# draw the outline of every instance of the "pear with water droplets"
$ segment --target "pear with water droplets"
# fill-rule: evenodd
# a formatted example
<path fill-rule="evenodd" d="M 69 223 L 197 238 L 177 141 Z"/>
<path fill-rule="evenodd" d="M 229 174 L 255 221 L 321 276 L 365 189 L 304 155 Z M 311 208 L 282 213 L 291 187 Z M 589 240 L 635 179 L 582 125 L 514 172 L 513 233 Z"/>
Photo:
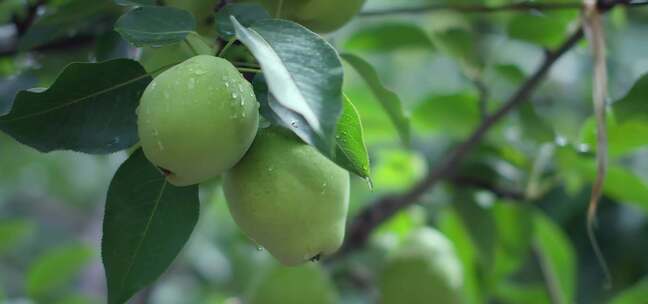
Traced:
<path fill-rule="evenodd" d="M 142 148 L 147 158 L 164 172 L 171 184 L 178 186 L 185 186 L 199 183 L 221 174 L 235 165 L 243 156 L 253 142 L 258 126 L 258 105 L 251 86 L 230 62 L 221 58 L 207 55 L 199 55 L 191 58 L 161 73 L 148 85 L 141 98 L 138 110 L 138 131 Z"/>
<path fill-rule="evenodd" d="M 289 130 L 277 127 L 272 127 L 259 131 L 254 143 L 243 159 L 224 176 L 224 190 L 231 215 L 244 233 L 285 265 L 296 265 L 335 252 L 343 243 L 349 199 L 349 174 L 320 153 L 313 147 L 302 142 Z"/>

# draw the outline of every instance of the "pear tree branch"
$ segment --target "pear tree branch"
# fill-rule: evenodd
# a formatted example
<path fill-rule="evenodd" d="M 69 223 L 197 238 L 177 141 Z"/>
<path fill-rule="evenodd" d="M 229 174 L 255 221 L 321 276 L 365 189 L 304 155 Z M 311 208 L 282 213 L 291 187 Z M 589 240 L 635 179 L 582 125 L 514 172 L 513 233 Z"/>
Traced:
<path fill-rule="evenodd" d="M 555 50 L 546 52 L 544 60 L 537 69 L 518 89 L 498 110 L 486 116 L 484 120 L 476 128 L 469 137 L 450 152 L 434 169 L 430 170 L 426 177 L 415 185 L 405 193 L 386 196 L 376 200 L 358 214 L 351 222 L 345 244 L 340 254 L 345 254 L 361 247 L 366 243 L 372 231 L 399 211 L 418 202 L 421 197 L 438 183 L 447 179 L 452 180 L 455 176 L 458 167 L 473 149 L 477 147 L 488 131 L 510 112 L 521 104 L 529 100 L 529 96 L 537 88 L 551 68 L 561 57 L 575 46 L 584 36 L 583 28 L 579 28 L 570 36 Z"/>
<path fill-rule="evenodd" d="M 552 3 L 553 2 L 541 2 L 521 1 L 517 2 L 497 5 L 471 4 L 429 4 L 425 5 L 404 7 L 379 9 L 362 12 L 358 15 L 367 17 L 376 16 L 407 14 L 425 14 L 440 11 L 453 11 L 461 13 L 491 13 L 529 11 L 548 11 L 571 10 L 578 10 L 584 7 L 582 1 Z M 637 6 L 648 5 L 648 0 L 600 0 L 596 3 L 600 11 L 605 11 L 617 5 L 628 6 Z"/>

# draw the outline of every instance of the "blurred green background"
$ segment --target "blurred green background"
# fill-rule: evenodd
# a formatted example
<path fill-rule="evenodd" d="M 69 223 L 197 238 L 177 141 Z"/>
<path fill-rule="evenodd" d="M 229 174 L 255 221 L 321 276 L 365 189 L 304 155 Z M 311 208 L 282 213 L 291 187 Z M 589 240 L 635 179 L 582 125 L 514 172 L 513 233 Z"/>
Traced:
<path fill-rule="evenodd" d="M 530 101 L 495 127 L 461 168 L 458 180 L 445 182 L 428 193 L 416 207 L 403 211 L 373 234 L 368 246 L 344 258 L 320 262 L 335 283 L 341 303 L 378 303 L 377 278 L 389 252 L 412 230 L 425 224 L 437 228 L 452 241 L 464 271 L 464 296 L 468 303 L 648 303 L 648 242 L 643 234 L 648 232 L 648 120 L 616 121 L 611 109 L 610 134 L 610 170 L 599 214 L 597 235 L 614 281 L 611 289 L 604 289 L 605 278 L 585 232 L 585 213 L 594 175 L 594 143 L 591 98 L 592 59 L 587 44 L 583 43 L 559 60 Z M 491 110 L 503 103 L 541 61 L 544 47 L 553 48 L 560 44 L 579 21 L 579 12 L 515 12 L 492 14 L 461 14 L 445 10 L 426 14 L 359 17 L 334 34 L 325 36 L 339 51 L 356 54 L 370 61 L 387 87 L 398 94 L 411 117 L 414 137 L 412 147 L 402 147 L 395 129 L 365 83 L 346 65 L 344 90 L 360 111 L 372 163 L 373 192 L 364 180 L 352 178 L 351 217 L 373 200 L 388 193 L 406 191 L 481 121 L 483 109 Z M 39 153 L 0 134 L 0 303 L 104 303 L 105 284 L 99 249 L 104 199 L 112 175 L 128 154 L 123 152 L 101 157 L 69 152 Z M 152 287 L 134 299 L 133 303 L 242 303 L 260 276 L 277 262 L 242 235 L 229 215 L 218 179 L 201 186 L 201 218 L 191 240 L 166 274 Z M 3 54 L 0 58 L 0 98 L 10 100 L 17 89 L 48 86 L 67 63 L 137 55 L 109 29 L 121 10 L 109 3 L 96 13 L 81 5 L 78 11 L 66 12 L 71 24 L 63 24 L 64 33 L 51 34 L 51 39 L 93 36 L 94 40 L 72 48 Z M 605 22 L 608 36 L 611 102 L 621 99 L 648 69 L 648 8 L 617 8 L 608 14 Z M 14 32 L 10 16 L 24 14 L 25 1 L 5 0 L 0 3 L 0 48 L 11 46 Z M 369 0 L 364 10 L 434 3 L 445 1 Z M 68 5 L 75 0 L 51 1 L 48 10 Z M 489 89 L 485 104 L 481 103 L 478 83 Z M 499 4 L 507 1 L 464 1 L 447 2 Z"/>

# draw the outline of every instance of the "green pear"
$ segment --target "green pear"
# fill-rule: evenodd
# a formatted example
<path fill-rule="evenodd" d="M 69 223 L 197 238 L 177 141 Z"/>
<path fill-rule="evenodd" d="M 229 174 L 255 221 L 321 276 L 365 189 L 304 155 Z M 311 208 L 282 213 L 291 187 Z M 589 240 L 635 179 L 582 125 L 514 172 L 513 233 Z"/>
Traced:
<path fill-rule="evenodd" d="M 242 231 L 259 245 L 264 247 L 284 265 L 296 265 L 336 251 L 343 243 L 349 199 L 349 173 L 322 155 L 313 147 L 302 142 L 291 132 L 283 128 L 271 127 L 260 131 L 251 148 L 242 160 L 224 176 L 224 190 L 230 212 Z"/>
<path fill-rule="evenodd" d="M 462 303 L 461 296 L 461 290 L 463 283 L 463 274 L 461 264 L 455 253 L 452 243 L 439 232 L 427 226 L 414 231 L 390 256 L 380 276 L 379 286 L 382 304 L 398 304 L 402 303 L 415 304 L 457 304 Z"/>
<path fill-rule="evenodd" d="M 358 13 L 364 4 L 366 0 L 283 0 L 283 5 L 279 6 L 280 0 L 242 0 L 246 2 L 256 2 L 262 4 L 271 15 L 277 15 L 278 11 L 280 17 L 292 20 L 301 24 L 316 32 L 323 33 L 333 32 L 348 22 Z"/>
<path fill-rule="evenodd" d="M 138 109 L 138 131 L 142 148 L 147 158 L 167 175 L 167 179 L 172 185 L 183 186 L 199 183 L 221 174 L 236 164 L 243 156 L 253 141 L 258 127 L 258 105 L 251 86 L 229 61 L 214 56 L 200 55 L 191 58 L 163 72 L 149 84 L 142 95 Z"/>
<path fill-rule="evenodd" d="M 147 72 L 156 75 L 176 64 L 178 64 L 196 55 L 208 55 L 213 53 L 212 49 L 197 33 L 189 33 L 184 41 L 158 47 L 143 47 L 139 60 Z"/>
<path fill-rule="evenodd" d="M 248 304 L 334 304 L 339 303 L 337 292 L 333 283 L 327 274 L 322 268 L 315 264 L 308 264 L 295 267 L 273 267 L 261 275 L 260 279 L 254 284 L 249 295 Z"/>

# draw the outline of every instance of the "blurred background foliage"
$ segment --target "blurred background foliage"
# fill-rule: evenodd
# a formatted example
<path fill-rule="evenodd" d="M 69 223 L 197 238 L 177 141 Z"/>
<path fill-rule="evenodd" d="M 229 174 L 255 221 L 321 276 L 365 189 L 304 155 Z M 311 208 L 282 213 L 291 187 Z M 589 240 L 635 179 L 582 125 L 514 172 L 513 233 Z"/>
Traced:
<path fill-rule="evenodd" d="M 466 303 L 648 303 L 648 244 L 643 233 L 648 233 L 648 119 L 621 119 L 610 109 L 610 170 L 599 214 L 597 234 L 613 276 L 612 289 L 608 289 L 585 232 L 585 211 L 594 174 L 594 143 L 591 98 L 592 58 L 585 42 L 560 59 L 530 102 L 502 120 L 459 171 L 458 178 L 447 181 L 426 195 L 417 207 L 404 210 L 375 232 L 366 248 L 344 258 L 322 262 L 338 290 L 341 303 L 377 303 L 377 277 L 390 251 L 412 230 L 427 224 L 440 230 L 452 241 L 464 271 L 464 292 Z M 504 102 L 540 62 L 545 48 L 556 48 L 579 22 L 579 12 L 510 12 L 491 14 L 461 14 L 447 10 L 422 14 L 359 17 L 334 34 L 325 36 L 341 52 L 355 54 L 371 62 L 386 86 L 398 94 L 412 120 L 413 138 L 411 147 L 406 148 L 369 88 L 347 65 L 344 90 L 360 111 L 372 162 L 373 192 L 362 179 L 352 179 L 351 218 L 364 206 L 387 193 L 404 191 L 421 179 L 448 150 L 472 131 L 486 113 Z M 103 204 L 110 177 L 127 155 L 124 151 L 108 156 L 91 156 L 70 152 L 39 153 L 0 135 L 0 303 L 102 303 L 105 291 L 99 248 Z M 122 57 L 136 58 L 139 54 L 110 29 L 122 10 L 110 1 L 61 0 L 49 2 L 34 25 L 16 39 L 18 30 L 11 18 L 26 16 L 27 0 L 5 0 L 0 3 L 0 110 L 5 111 L 17 89 L 49 86 L 66 64 Z M 263 274 L 276 265 L 272 258 L 241 234 L 229 214 L 217 179 L 201 186 L 201 217 L 194 235 L 170 270 L 156 284 L 133 301 L 153 303 L 241 303 Z M 648 8 L 615 9 L 607 15 L 611 101 L 622 99 L 648 69 Z M 502 4 L 507 0 L 368 0 L 365 10 L 435 3 L 465 3 Z M 648 91 L 635 97 L 648 102 Z M 66 39 L 69 44 L 53 44 Z"/>

